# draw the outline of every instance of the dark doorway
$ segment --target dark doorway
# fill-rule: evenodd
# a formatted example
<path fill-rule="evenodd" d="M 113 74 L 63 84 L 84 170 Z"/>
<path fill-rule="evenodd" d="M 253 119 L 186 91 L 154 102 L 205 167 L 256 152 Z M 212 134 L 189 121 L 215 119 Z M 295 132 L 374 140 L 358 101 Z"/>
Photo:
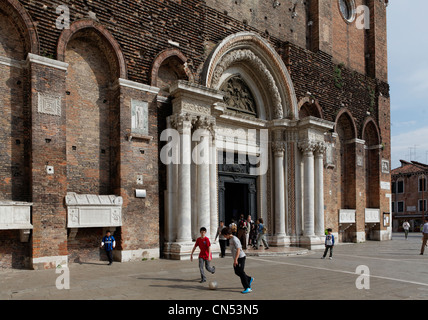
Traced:
<path fill-rule="evenodd" d="M 246 217 L 248 215 L 249 209 L 248 184 L 236 183 L 225 183 L 225 223 L 228 224 L 232 221 L 232 219 L 236 222 L 238 221 L 241 214 L 242 214 Z"/>
<path fill-rule="evenodd" d="M 224 222 L 227 227 L 233 219 L 237 222 L 242 213 L 246 219 L 247 215 L 251 215 L 253 221 L 257 219 L 257 189 L 256 187 L 257 181 L 256 177 L 234 175 L 221 174 L 219 177 L 219 220 Z"/>

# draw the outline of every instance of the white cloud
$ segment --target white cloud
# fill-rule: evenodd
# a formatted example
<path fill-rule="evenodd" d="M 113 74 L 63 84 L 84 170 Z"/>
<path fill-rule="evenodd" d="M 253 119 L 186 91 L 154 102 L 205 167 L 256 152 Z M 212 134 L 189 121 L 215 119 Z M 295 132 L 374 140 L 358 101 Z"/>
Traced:
<path fill-rule="evenodd" d="M 422 162 L 426 162 L 426 158 L 428 149 L 428 127 L 423 127 L 417 129 L 396 135 L 393 135 L 391 139 L 392 166 L 392 168 L 399 166 L 399 159 L 410 161 L 408 160 L 413 160 Z M 411 154 L 413 158 L 409 159 L 409 151 Z"/>

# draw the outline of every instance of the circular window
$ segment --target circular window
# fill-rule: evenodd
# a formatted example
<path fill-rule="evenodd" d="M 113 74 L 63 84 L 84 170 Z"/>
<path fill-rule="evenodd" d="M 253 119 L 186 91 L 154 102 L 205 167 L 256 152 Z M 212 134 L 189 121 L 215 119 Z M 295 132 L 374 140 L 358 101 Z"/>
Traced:
<path fill-rule="evenodd" d="M 341 13 L 343 17 L 346 21 L 351 22 L 354 20 L 355 14 L 355 4 L 353 0 L 339 0 L 339 5 Z"/>

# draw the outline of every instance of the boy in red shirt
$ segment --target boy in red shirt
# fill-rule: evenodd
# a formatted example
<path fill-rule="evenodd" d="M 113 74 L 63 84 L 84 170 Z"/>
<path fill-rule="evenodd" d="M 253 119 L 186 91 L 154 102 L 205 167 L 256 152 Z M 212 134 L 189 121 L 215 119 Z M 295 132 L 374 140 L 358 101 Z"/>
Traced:
<path fill-rule="evenodd" d="M 202 227 L 200 230 L 201 237 L 197 239 L 191 253 L 190 260 L 193 261 L 193 254 L 197 246 L 200 248 L 199 259 L 199 267 L 201 275 L 201 283 L 206 282 L 206 278 L 204 272 L 204 263 L 207 270 L 213 274 L 215 273 L 215 267 L 210 267 L 210 262 L 212 259 L 211 246 L 209 238 L 205 236 L 207 231 L 205 227 Z"/>

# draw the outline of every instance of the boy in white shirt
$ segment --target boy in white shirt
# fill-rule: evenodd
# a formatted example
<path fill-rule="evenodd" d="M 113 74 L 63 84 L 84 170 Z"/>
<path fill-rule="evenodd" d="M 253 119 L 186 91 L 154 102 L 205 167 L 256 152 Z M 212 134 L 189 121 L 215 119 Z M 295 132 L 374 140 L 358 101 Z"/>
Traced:
<path fill-rule="evenodd" d="M 227 239 L 229 239 L 229 245 L 232 253 L 232 257 L 234 260 L 233 265 L 235 274 L 241 278 L 241 282 L 245 291 L 241 291 L 244 294 L 252 292 L 251 285 L 255 278 L 250 277 L 245 273 L 244 269 L 245 267 L 246 255 L 242 249 L 242 245 L 238 238 L 232 234 L 231 228 L 224 228 L 222 231 L 223 236 Z"/>

